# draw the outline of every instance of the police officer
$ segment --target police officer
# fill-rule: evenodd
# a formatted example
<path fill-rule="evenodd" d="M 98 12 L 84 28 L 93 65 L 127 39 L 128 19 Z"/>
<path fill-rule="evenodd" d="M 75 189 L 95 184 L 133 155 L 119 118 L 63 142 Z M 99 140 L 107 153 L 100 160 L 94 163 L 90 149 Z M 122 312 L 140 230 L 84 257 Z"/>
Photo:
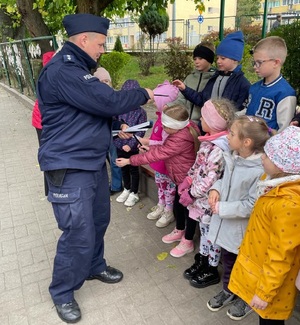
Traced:
<path fill-rule="evenodd" d="M 107 265 L 104 256 L 104 236 L 110 220 L 110 205 L 108 175 L 105 161 L 111 138 L 111 117 L 128 112 L 154 98 L 151 90 L 141 88 L 128 91 L 115 91 L 92 75 L 90 70 L 96 67 L 98 58 L 104 53 L 104 46 L 109 25 L 109 19 L 88 14 L 65 15 L 63 23 L 69 38 L 62 48 L 43 69 L 38 79 L 37 92 L 42 118 L 43 129 L 41 143 L 38 156 L 41 170 L 45 171 L 49 186 L 48 200 L 52 203 L 54 214 L 62 234 L 58 241 L 56 255 L 54 260 L 53 275 L 49 290 L 59 316 L 66 323 L 75 323 L 81 319 L 81 311 L 74 297 L 74 291 L 79 289 L 85 281 L 95 279 L 108 283 L 118 283 L 124 275 L 118 270 Z"/>

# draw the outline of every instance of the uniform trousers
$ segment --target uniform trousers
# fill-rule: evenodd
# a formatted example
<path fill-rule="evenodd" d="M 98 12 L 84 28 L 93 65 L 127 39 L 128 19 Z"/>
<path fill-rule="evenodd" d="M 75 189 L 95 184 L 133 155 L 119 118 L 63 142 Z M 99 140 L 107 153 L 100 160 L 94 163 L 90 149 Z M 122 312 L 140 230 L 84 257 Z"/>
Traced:
<path fill-rule="evenodd" d="M 49 288 L 52 299 L 55 304 L 62 304 L 70 302 L 74 299 L 74 290 L 78 290 L 83 284 L 86 278 L 90 275 L 96 275 L 103 271 L 107 268 L 106 262 L 104 258 L 104 236 L 110 220 L 110 205 L 109 186 L 106 166 L 104 163 L 101 171 L 89 171 L 68 169 L 60 182 L 55 180 L 47 173 L 49 188 L 48 200 L 52 203 L 54 213 L 58 226 L 62 233 L 58 241 L 56 255 L 54 261 L 52 281 Z"/>

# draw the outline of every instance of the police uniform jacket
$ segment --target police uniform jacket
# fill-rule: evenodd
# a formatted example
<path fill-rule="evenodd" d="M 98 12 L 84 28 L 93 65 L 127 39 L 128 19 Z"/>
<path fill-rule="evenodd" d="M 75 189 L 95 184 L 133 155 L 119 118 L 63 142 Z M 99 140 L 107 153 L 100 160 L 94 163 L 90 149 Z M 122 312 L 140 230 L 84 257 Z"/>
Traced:
<path fill-rule="evenodd" d="M 43 129 L 41 143 L 38 156 L 41 170 L 45 171 L 69 168 L 96 171 L 105 161 L 111 138 L 111 117 L 126 113 L 146 103 L 149 98 L 147 91 L 141 88 L 127 91 L 116 91 L 100 81 L 90 73 L 91 69 L 96 67 L 96 62 L 87 54 L 72 42 L 66 42 L 62 49 L 58 52 L 40 74 L 37 86 L 37 94 L 41 112 Z"/>

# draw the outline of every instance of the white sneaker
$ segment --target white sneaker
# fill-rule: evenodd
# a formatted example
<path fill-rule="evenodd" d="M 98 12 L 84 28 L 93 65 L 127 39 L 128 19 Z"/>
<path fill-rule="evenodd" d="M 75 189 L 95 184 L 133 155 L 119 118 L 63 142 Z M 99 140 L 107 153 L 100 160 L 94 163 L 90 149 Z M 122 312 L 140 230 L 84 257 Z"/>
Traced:
<path fill-rule="evenodd" d="M 167 211 L 165 210 L 160 218 L 157 220 L 156 225 L 157 227 L 162 228 L 167 226 L 176 219 L 174 217 L 173 211 Z"/>
<path fill-rule="evenodd" d="M 128 197 L 126 201 L 124 203 L 125 206 L 131 207 L 135 205 L 139 200 L 139 198 L 138 194 L 136 194 L 132 192 L 131 192 Z"/>
<path fill-rule="evenodd" d="M 130 190 L 128 190 L 124 188 L 123 192 L 116 198 L 116 201 L 122 203 L 126 201 L 130 194 Z"/>
<path fill-rule="evenodd" d="M 164 206 L 160 204 L 157 204 L 154 208 L 150 209 L 153 211 L 147 215 L 147 219 L 151 220 L 155 220 L 159 218 L 164 210 Z"/>

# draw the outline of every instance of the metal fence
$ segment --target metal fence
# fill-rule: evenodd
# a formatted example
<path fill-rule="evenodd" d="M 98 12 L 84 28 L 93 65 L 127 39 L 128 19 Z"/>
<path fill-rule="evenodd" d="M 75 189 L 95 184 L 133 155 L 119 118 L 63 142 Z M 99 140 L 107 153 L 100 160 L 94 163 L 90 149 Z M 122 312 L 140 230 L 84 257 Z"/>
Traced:
<path fill-rule="evenodd" d="M 52 36 L 43 37 L 26 39 L 9 42 L 0 43 L 0 78 L 1 82 L 8 86 L 17 90 L 21 93 L 31 98 L 35 98 L 35 93 L 36 81 L 42 66 L 42 59 L 43 49 L 47 47 L 47 51 L 51 50 L 55 51 L 57 48 L 57 39 Z"/>

